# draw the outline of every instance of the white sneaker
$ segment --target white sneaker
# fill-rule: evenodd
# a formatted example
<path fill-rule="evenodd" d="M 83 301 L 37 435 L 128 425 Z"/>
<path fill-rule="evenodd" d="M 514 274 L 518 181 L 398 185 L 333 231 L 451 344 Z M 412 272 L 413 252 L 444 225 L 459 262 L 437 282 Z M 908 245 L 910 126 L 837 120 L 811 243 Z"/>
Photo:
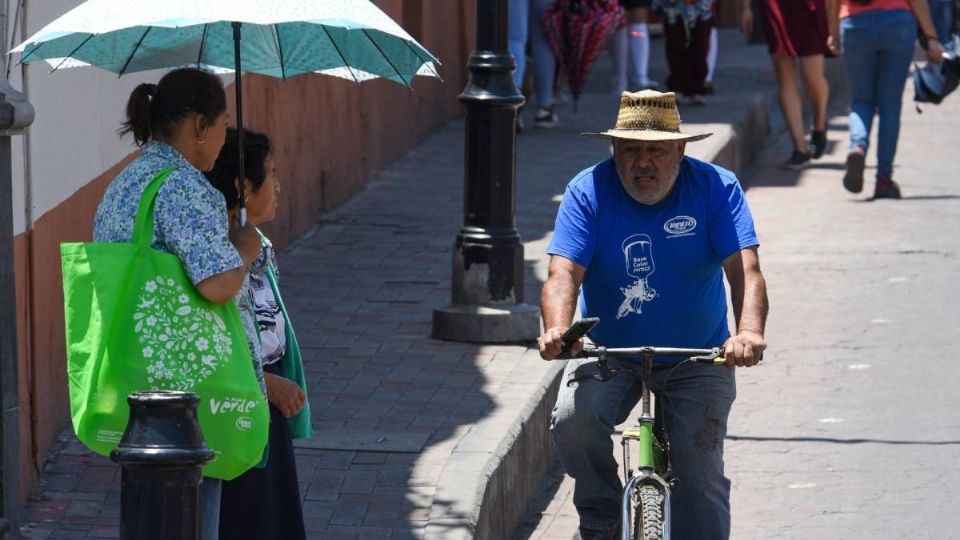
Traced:
<path fill-rule="evenodd" d="M 534 126 L 538 128 L 552 128 L 559 125 L 559 120 L 555 112 L 553 112 L 552 108 L 541 108 L 543 107 L 537 109 L 534 121 Z"/>

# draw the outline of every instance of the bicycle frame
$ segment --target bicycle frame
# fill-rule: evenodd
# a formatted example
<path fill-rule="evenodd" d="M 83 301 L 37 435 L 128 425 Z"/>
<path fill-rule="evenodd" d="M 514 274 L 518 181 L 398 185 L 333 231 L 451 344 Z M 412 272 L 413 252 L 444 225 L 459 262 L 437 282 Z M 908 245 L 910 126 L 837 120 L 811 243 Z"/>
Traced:
<path fill-rule="evenodd" d="M 641 500 L 635 504 L 633 499 L 635 490 L 640 490 L 640 485 L 651 484 L 663 492 L 662 539 L 669 540 L 671 516 L 671 482 L 662 476 L 668 472 L 669 462 L 668 454 L 669 448 L 666 440 L 659 446 L 655 434 L 655 418 L 651 411 L 651 393 L 648 382 L 651 378 L 654 357 L 660 356 L 680 356 L 699 363 L 724 364 L 720 347 L 709 349 L 691 349 L 656 347 L 621 348 L 609 349 L 602 347 L 585 348 L 577 356 L 583 358 L 596 357 L 597 374 L 581 375 L 577 369 L 567 382 L 568 386 L 579 380 L 590 379 L 605 382 L 611 379 L 624 368 L 641 383 L 641 414 L 636 428 L 624 431 L 621 438 L 624 460 L 624 475 L 625 485 L 622 498 L 621 529 L 622 540 L 630 540 L 632 531 L 634 506 L 642 506 L 641 494 L 636 495 Z M 571 346 L 597 323 L 599 319 L 589 319 L 576 326 L 575 331 L 566 331 L 562 337 L 564 346 L 560 353 L 568 359 Z M 625 365 L 611 370 L 606 363 L 608 355 L 616 357 L 640 357 L 642 373 L 638 376 L 636 367 Z M 629 463 L 629 440 L 637 440 L 638 452 L 638 464 L 634 470 Z"/>
<path fill-rule="evenodd" d="M 659 450 L 654 431 L 655 418 L 651 411 L 651 393 L 647 382 L 652 371 L 653 354 L 641 354 L 642 375 L 639 379 L 641 386 L 641 414 L 635 429 L 625 430 L 620 438 L 623 454 L 624 479 L 626 483 L 623 491 L 621 515 L 621 540 L 630 540 L 633 523 L 633 492 L 639 483 L 656 483 L 664 492 L 664 522 L 663 526 L 664 540 L 670 539 L 670 512 L 671 487 L 669 482 L 661 476 L 666 464 L 666 457 Z M 637 441 L 637 469 L 631 467 L 629 455 L 629 443 L 632 439 Z"/>

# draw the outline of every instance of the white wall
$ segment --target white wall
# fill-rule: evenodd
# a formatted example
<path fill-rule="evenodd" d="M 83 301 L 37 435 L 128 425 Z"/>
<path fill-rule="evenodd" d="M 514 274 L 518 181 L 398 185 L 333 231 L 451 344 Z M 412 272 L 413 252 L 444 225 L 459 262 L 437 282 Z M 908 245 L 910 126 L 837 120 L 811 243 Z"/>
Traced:
<path fill-rule="evenodd" d="M 23 232 L 44 214 L 60 204 L 88 182 L 101 174 L 135 149 L 131 137 L 117 138 L 116 131 L 123 118 L 126 101 L 133 88 L 143 81 L 157 82 L 161 72 L 143 72 L 121 77 L 94 67 L 71 68 L 52 73 L 44 61 L 13 68 L 10 75 L 11 85 L 24 91 L 35 110 L 36 117 L 25 136 L 16 136 L 13 141 L 14 207 L 14 233 Z M 27 0 L 21 16 L 27 38 L 56 18 L 80 4 L 82 0 Z M 29 167 L 24 167 L 24 144 L 29 147 Z M 13 21 L 16 2 L 10 1 L 10 20 Z M 14 34 L 16 44 L 24 39 L 18 29 Z"/>

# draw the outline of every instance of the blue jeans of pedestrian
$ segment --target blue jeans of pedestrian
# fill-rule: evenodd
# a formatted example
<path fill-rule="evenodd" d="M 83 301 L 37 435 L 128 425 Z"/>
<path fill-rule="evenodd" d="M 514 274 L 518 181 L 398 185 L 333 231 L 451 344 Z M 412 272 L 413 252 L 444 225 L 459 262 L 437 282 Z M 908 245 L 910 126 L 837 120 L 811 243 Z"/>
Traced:
<path fill-rule="evenodd" d="M 672 537 L 678 540 L 711 539 L 728 539 L 730 531 L 729 480 L 724 476 L 723 445 L 729 412 L 736 395 L 734 373 L 727 368 L 689 362 L 676 366 L 655 367 L 649 387 L 657 394 L 662 406 L 661 418 L 670 444 L 673 471 L 681 485 L 671 493 Z M 613 453 L 612 436 L 615 426 L 625 421 L 640 397 L 639 383 L 625 372 L 606 382 L 586 380 L 566 386 L 570 373 L 588 360 L 568 361 L 552 417 L 551 427 L 556 446 L 568 474 L 575 479 L 574 500 L 580 519 L 580 526 L 588 529 L 605 530 L 619 523 L 623 487 Z"/>
<path fill-rule="evenodd" d="M 201 485 L 200 516 L 200 540 L 219 540 L 219 530 L 220 508 L 222 481 L 218 479 L 203 477 Z"/>
<path fill-rule="evenodd" d="M 938 40 L 946 47 L 951 45 L 951 36 L 954 26 L 954 15 L 953 0 L 929 0 L 929 4 L 932 20 L 937 33 Z"/>
<path fill-rule="evenodd" d="M 533 58 L 534 90 L 538 106 L 546 108 L 552 105 L 553 88 L 556 63 L 555 57 L 547 39 L 542 23 L 543 13 L 546 7 L 551 4 L 553 0 L 509 0 L 508 41 L 510 53 L 515 57 L 517 68 L 513 75 L 514 82 L 518 89 L 522 87 L 526 66 L 526 46 L 529 38 Z"/>
<path fill-rule="evenodd" d="M 872 10 L 844 18 L 840 24 L 842 54 L 850 85 L 852 102 L 849 118 L 849 127 L 851 150 L 859 145 L 867 149 L 874 113 L 879 115 L 877 158 L 877 178 L 890 178 L 899 135 L 902 94 L 915 47 L 916 33 L 916 22 L 910 11 L 903 10 Z"/>

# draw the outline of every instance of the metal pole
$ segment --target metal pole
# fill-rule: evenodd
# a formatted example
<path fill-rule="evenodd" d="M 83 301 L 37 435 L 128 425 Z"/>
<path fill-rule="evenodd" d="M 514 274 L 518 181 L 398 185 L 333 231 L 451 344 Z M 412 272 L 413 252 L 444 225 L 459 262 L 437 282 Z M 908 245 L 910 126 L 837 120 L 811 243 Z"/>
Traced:
<path fill-rule="evenodd" d="M 20 501 L 19 432 L 17 333 L 13 237 L 11 154 L 11 138 L 0 134 L 0 408 L 0 455 L 0 501 L 2 505 L 2 519 L 14 527 L 18 526 Z"/>
<path fill-rule="evenodd" d="M 129 395 L 130 417 L 119 446 L 111 454 L 111 459 L 122 466 L 121 481 L 121 511 L 120 540 L 200 540 L 200 486 L 203 464 L 213 459 L 215 453 L 205 445 L 197 417 L 198 395 L 185 392 L 138 392 Z"/>
<path fill-rule="evenodd" d="M 6 82 L 6 54 L 0 58 L 0 512 L 0 537 L 4 538 L 10 530 L 19 535 L 21 494 L 20 461 L 20 424 L 15 275 L 12 182 L 11 135 L 22 133 L 23 129 L 31 124 L 34 118 L 33 108 L 23 95 Z M 0 2 L 0 43 L 5 44 L 7 40 L 7 2 Z"/>
<path fill-rule="evenodd" d="M 452 305 L 434 311 L 433 334 L 435 338 L 474 342 L 507 342 L 535 338 L 539 333 L 539 309 L 524 303 L 524 268 L 523 245 L 515 224 L 516 189 L 515 180 L 516 140 L 515 126 L 517 110 L 525 100 L 511 79 L 517 63 L 507 49 L 508 21 L 508 0 L 485 0 L 476 4 L 477 45 L 468 62 L 469 80 L 459 99 L 466 106 L 464 208 L 464 220 L 453 249 Z"/>
<path fill-rule="evenodd" d="M 234 46 L 235 72 L 235 104 L 237 121 L 238 139 L 239 205 L 239 217 L 241 226 L 246 224 L 246 218 L 245 197 L 244 199 L 245 168 L 243 119 L 241 66 L 241 53 L 240 49 L 241 37 L 241 22 L 232 22 Z"/>

